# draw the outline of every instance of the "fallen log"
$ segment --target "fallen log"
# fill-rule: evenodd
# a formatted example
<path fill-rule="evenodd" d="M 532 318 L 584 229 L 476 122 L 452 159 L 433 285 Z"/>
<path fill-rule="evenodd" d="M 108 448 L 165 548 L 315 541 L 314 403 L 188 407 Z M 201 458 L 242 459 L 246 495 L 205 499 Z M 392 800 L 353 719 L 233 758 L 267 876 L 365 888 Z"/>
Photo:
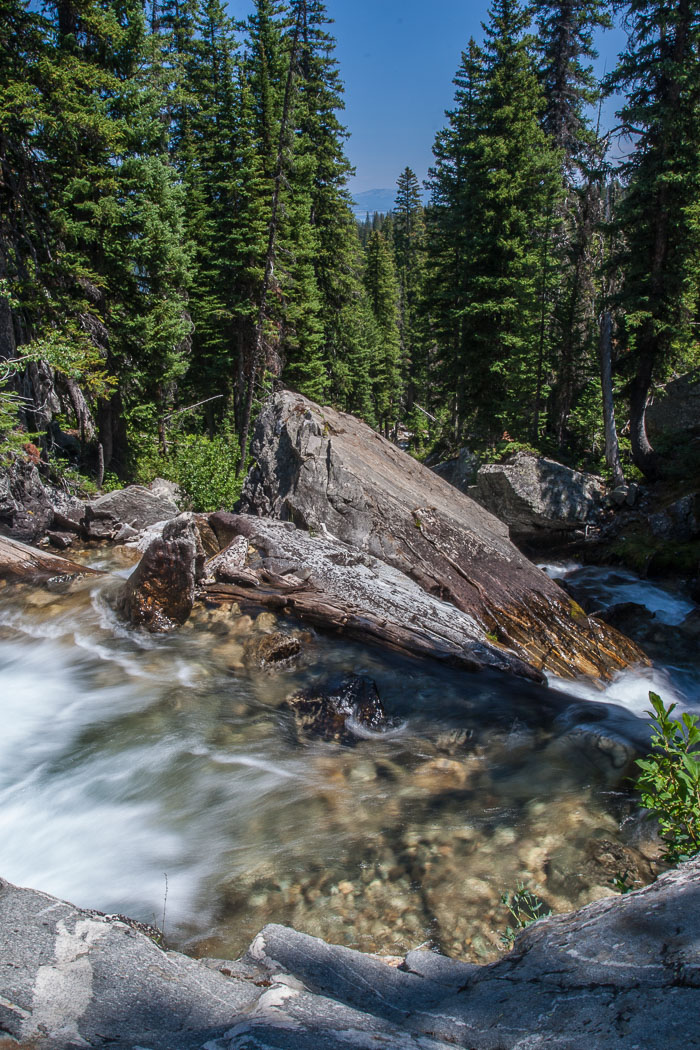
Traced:
<path fill-rule="evenodd" d="M 43 582 L 55 578 L 68 578 L 91 575 L 103 575 L 100 570 L 96 570 L 61 557 L 52 553 L 32 547 L 20 541 L 0 535 L 0 579 L 23 580 L 29 582 Z"/>
<path fill-rule="evenodd" d="M 397 569 L 329 537 L 312 536 L 292 525 L 243 515 L 226 515 L 229 532 L 246 536 L 251 547 L 247 565 L 227 576 L 227 582 L 208 582 L 198 594 L 207 601 L 257 606 L 293 616 L 304 622 L 354 640 L 379 645 L 409 655 L 428 657 L 473 671 L 490 667 L 539 681 L 544 677 L 510 652 L 485 638 L 478 624 L 464 612 L 421 589 L 416 583 Z M 293 572 L 283 576 L 265 567 L 266 561 L 295 563 L 301 576 Z"/>

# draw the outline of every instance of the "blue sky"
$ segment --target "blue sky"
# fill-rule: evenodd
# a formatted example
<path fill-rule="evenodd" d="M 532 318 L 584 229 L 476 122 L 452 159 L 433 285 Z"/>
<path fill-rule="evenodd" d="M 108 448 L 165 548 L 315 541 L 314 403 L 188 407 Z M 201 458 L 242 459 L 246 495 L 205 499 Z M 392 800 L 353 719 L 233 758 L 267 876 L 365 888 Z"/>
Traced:
<path fill-rule="evenodd" d="M 452 79 L 469 36 L 481 37 L 481 22 L 487 18 L 488 0 L 357 0 L 326 0 L 328 15 L 336 21 L 332 29 L 337 41 L 336 55 L 345 85 L 345 123 L 351 134 L 346 150 L 357 172 L 349 187 L 354 192 L 393 187 L 401 170 L 407 165 L 413 168 L 420 179 L 424 179 L 431 161 L 431 149 L 436 131 L 444 125 L 444 110 L 450 107 L 453 96 Z M 599 43 L 602 61 L 610 70 L 626 38 L 618 28 L 603 35 Z M 229 11 L 233 17 L 244 17 L 253 8 L 249 0 L 229 0 Z"/>

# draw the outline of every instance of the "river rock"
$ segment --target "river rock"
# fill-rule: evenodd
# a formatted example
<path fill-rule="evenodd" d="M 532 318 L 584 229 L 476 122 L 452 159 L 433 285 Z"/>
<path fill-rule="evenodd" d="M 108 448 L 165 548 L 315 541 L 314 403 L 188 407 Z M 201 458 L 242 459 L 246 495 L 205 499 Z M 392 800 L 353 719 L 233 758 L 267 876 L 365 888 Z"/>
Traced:
<path fill-rule="evenodd" d="M 299 637 L 276 631 L 270 634 L 252 636 L 247 639 L 244 646 L 244 652 L 247 662 L 263 669 L 280 669 L 291 666 L 301 654 L 302 646 Z"/>
<path fill-rule="evenodd" d="M 33 1050 L 59 1050 L 88 1045 L 99 1050 L 244 1050 L 424 1050 L 541 1050 L 671 1050 L 692 1045 L 700 1003 L 700 859 L 695 859 L 639 891 L 600 900 L 573 913 L 542 920 L 518 935 L 513 951 L 497 962 L 478 967 L 424 952 L 410 952 L 398 969 L 381 959 L 327 943 L 283 926 L 265 926 L 241 961 L 197 961 L 163 949 L 123 918 L 82 910 L 48 895 L 0 881 L 0 1033 L 11 1046 L 31 1046 Z M 591 846 L 591 861 L 607 870 L 627 857 L 607 856 L 605 841 Z"/>
<path fill-rule="evenodd" d="M 198 567 L 203 561 L 195 523 L 190 514 L 184 514 L 166 524 L 161 538 L 153 541 L 143 556 L 137 567 L 124 585 L 116 601 L 117 609 L 135 626 L 143 627 L 154 632 L 165 632 L 185 623 L 193 607 Z"/>
<path fill-rule="evenodd" d="M 241 500 L 241 510 L 290 522 L 317 535 L 335 537 L 359 553 L 372 555 L 413 578 L 424 591 L 452 604 L 471 617 L 483 633 L 538 670 L 549 669 L 563 675 L 586 674 L 605 677 L 630 661 L 644 660 L 642 653 L 613 630 L 590 619 L 510 542 L 507 527 L 492 514 L 353 417 L 320 406 L 286 390 L 271 397 L 258 418 L 252 446 L 256 464 L 246 481 Z"/>
<path fill-rule="evenodd" d="M 574 470 L 552 460 L 525 452 L 519 452 L 506 462 L 483 465 L 479 470 L 475 486 L 470 494 L 508 526 L 512 538 L 518 542 L 537 544 L 547 540 L 553 534 L 569 532 L 599 522 L 604 506 L 605 487 L 601 479 Z"/>
<path fill-rule="evenodd" d="M 91 539 L 113 539 L 123 524 L 127 524 L 138 532 L 157 523 L 176 518 L 181 512 L 171 499 L 156 494 L 141 486 L 131 485 L 123 489 L 104 494 L 86 505 L 83 522 L 87 535 Z"/>
<path fill-rule="evenodd" d="M 304 691 L 287 699 L 284 706 L 292 712 L 299 737 L 310 735 L 347 744 L 356 742 L 363 729 L 378 733 L 391 725 L 387 718 L 375 683 L 364 676 L 352 675 L 337 684 L 326 683 Z"/>

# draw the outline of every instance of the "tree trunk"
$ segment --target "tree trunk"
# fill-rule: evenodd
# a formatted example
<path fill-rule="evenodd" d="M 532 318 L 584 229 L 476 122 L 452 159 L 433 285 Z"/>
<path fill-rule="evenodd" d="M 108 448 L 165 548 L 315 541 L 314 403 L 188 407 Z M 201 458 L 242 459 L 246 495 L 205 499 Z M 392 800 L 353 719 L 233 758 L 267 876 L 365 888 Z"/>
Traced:
<path fill-rule="evenodd" d="M 600 321 L 599 354 L 605 434 L 605 456 L 607 464 L 612 473 L 614 485 L 623 485 L 625 480 L 620 462 L 618 438 L 616 428 L 614 408 L 612 380 L 612 317 L 609 311 L 604 311 Z"/>

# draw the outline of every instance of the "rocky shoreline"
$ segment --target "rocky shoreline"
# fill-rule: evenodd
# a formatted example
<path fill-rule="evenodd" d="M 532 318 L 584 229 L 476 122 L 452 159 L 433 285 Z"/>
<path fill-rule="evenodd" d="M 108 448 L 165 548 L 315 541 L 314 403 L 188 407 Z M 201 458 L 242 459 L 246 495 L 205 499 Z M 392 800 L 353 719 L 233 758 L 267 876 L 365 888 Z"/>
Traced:
<path fill-rule="evenodd" d="M 124 1050 L 351 1050 L 438 1050 L 456 1046 L 476 1050 L 605 1050 L 615 1048 L 669 1050 L 690 1045 L 700 1003 L 700 860 L 694 860 L 635 893 L 596 902 L 574 913 L 540 921 L 518 936 L 513 951 L 494 964 L 478 966 L 457 962 L 425 950 L 412 951 L 402 960 L 385 960 L 328 944 L 285 927 L 267 926 L 253 941 L 247 953 L 237 961 L 193 959 L 165 950 L 123 917 L 85 911 L 42 893 L 0 882 L 0 1046 L 38 1050 L 73 1050 L 86 1046 Z"/>

